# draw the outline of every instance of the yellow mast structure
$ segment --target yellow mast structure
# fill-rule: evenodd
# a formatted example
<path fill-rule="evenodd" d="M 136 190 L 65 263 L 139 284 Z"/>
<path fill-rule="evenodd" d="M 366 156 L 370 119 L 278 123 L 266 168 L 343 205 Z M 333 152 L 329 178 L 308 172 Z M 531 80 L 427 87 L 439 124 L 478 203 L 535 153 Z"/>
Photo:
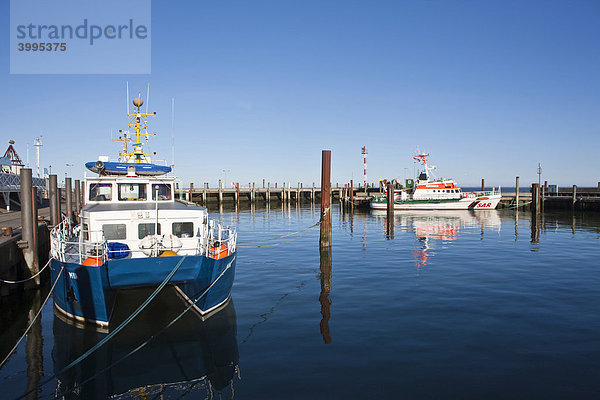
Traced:
<path fill-rule="evenodd" d="M 137 98 L 134 98 L 133 103 L 137 110 L 133 113 L 127 116 L 132 118 L 128 124 L 130 129 L 135 130 L 135 132 L 125 131 L 119 132 L 124 136 L 117 141 L 123 142 L 123 151 L 122 155 L 126 163 L 150 163 L 150 157 L 156 154 L 147 154 L 143 152 L 141 137 L 145 136 L 147 141 L 150 136 L 154 136 L 156 135 L 141 131 L 147 129 L 147 121 L 143 118 L 156 115 L 156 112 L 150 114 L 146 113 L 142 113 L 140 109 L 143 104 L 140 93 Z M 135 141 L 132 145 L 132 150 L 129 154 L 127 143 L 134 140 L 128 139 L 128 135 L 132 136 L 135 135 Z"/>

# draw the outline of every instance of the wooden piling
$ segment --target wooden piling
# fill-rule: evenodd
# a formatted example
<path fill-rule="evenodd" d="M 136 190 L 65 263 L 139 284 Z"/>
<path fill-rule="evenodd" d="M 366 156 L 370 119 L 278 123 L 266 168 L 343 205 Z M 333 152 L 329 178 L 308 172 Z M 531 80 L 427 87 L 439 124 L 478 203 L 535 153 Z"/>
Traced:
<path fill-rule="evenodd" d="M 266 199 L 267 204 L 270 204 L 270 182 L 268 182 L 267 187 L 267 191 L 265 199 Z"/>
<path fill-rule="evenodd" d="M 218 196 L 218 200 L 219 204 L 222 204 L 223 199 L 222 186 L 222 182 L 220 178 L 219 181 Z"/>
<path fill-rule="evenodd" d="M 32 185 L 32 170 L 28 168 L 22 168 L 20 171 L 20 188 L 22 239 L 18 244 L 22 251 L 25 262 L 31 274 L 34 275 L 39 271 L 37 237 L 37 215 L 34 216 L 35 207 L 34 203 L 36 199 L 33 195 L 37 196 L 37 192 Z M 39 275 L 35 280 L 35 286 L 40 284 Z"/>
<path fill-rule="evenodd" d="M 66 209 L 65 213 L 67 217 L 70 221 L 74 221 L 72 214 L 73 214 L 72 209 L 73 209 L 72 202 L 72 185 L 71 178 L 66 176 L 65 181 L 65 187 L 66 205 Z"/>
<path fill-rule="evenodd" d="M 49 175 L 49 192 L 50 222 L 51 228 L 59 224 L 60 220 L 59 212 L 57 208 L 58 201 L 57 196 L 58 198 L 57 175 Z"/>
<path fill-rule="evenodd" d="M 481 191 L 485 191 L 485 181 L 482 177 L 481 184 Z"/>
<path fill-rule="evenodd" d="M 239 203 L 239 192 L 240 194 L 239 188 L 239 184 L 240 183 L 236 182 L 236 185 L 235 200 L 237 206 Z"/>
<path fill-rule="evenodd" d="M 311 198 L 311 202 L 314 203 L 315 199 L 315 184 L 313 181 L 312 187 Z"/>
<path fill-rule="evenodd" d="M 75 212 L 74 219 L 75 223 L 80 223 L 80 219 L 79 217 L 81 210 L 81 205 L 80 201 L 81 197 L 80 188 L 80 182 L 79 180 L 75 180 L 74 186 L 75 192 L 74 199 L 75 197 Z"/>
<path fill-rule="evenodd" d="M 387 224 L 386 228 L 387 232 L 386 231 L 388 239 L 393 239 L 394 233 L 394 186 L 392 183 L 388 183 L 387 188 Z"/>
<path fill-rule="evenodd" d="M 575 185 L 573 185 L 573 190 L 572 201 L 572 205 L 574 206 L 576 202 L 576 198 L 577 186 Z"/>
<path fill-rule="evenodd" d="M 255 183 L 252 183 L 251 200 L 252 203 L 256 202 L 255 201 Z"/>
<path fill-rule="evenodd" d="M 353 186 L 353 180 L 350 180 L 349 197 L 351 205 L 353 206 L 354 203 L 353 202 L 354 193 Z"/>
<path fill-rule="evenodd" d="M 534 183 L 531 190 L 532 196 L 532 212 L 536 214 L 540 213 L 540 187 L 539 183 Z"/>
<path fill-rule="evenodd" d="M 61 189 L 60 187 L 57 187 L 57 199 L 56 197 L 57 203 L 57 214 L 58 218 L 57 219 L 60 224 L 62 221 L 61 204 L 62 200 Z"/>
<path fill-rule="evenodd" d="M 331 246 L 331 196 L 330 198 L 331 190 L 330 174 L 331 170 L 331 150 L 323 150 L 322 155 L 321 191 L 321 210 L 320 233 L 320 248 L 326 248 Z"/>
<path fill-rule="evenodd" d="M 192 183 L 190 183 L 189 196 L 189 201 L 192 202 L 193 202 L 193 192 L 194 184 Z"/>

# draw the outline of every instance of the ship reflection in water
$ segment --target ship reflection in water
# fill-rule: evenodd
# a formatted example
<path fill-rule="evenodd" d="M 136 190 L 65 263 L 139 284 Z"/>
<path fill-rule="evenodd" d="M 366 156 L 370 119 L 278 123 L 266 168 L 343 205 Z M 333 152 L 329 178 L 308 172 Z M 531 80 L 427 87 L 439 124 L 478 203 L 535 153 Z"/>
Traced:
<path fill-rule="evenodd" d="M 186 309 L 188 304 L 173 287 L 167 286 L 129 325 L 82 362 L 57 377 L 58 383 L 56 393 L 58 397 L 87 399 L 122 398 L 166 398 L 187 396 L 191 398 L 210 397 L 216 392 L 224 398 L 233 397 L 233 380 L 237 370 L 239 356 L 236 335 L 237 330 L 235 309 L 232 300 L 221 310 L 204 320 L 192 308 L 174 324 L 133 354 L 126 356 L 166 326 Z M 65 366 L 102 340 L 108 334 L 86 328 L 78 327 L 64 321 L 55 314 L 53 327 L 54 346 L 52 354 L 55 372 L 61 371 Z M 120 308 L 115 310 L 115 327 L 124 320 L 152 293 L 152 289 L 129 289 L 118 293 Z"/>
<path fill-rule="evenodd" d="M 414 231 L 417 239 L 417 245 L 413 252 L 416 267 L 419 268 L 427 265 L 431 258 L 439 248 L 444 247 L 442 243 L 457 240 L 462 230 L 480 227 L 480 235 L 483 239 L 484 228 L 495 228 L 500 229 L 501 221 L 498 211 L 494 210 L 485 210 L 477 211 L 461 210 L 409 211 L 395 212 L 393 224 L 388 221 L 386 211 L 372 210 L 372 215 L 383 220 L 386 233 L 393 231 L 393 226 Z"/>

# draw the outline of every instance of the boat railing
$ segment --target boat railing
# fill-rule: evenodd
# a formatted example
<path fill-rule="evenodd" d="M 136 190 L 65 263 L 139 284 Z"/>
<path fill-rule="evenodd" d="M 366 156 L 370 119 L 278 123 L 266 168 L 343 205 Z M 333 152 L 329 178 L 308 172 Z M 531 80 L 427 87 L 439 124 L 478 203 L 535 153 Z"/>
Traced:
<path fill-rule="evenodd" d="M 51 254 L 53 258 L 63 262 L 76 262 L 80 264 L 89 257 L 95 257 L 100 261 L 105 262 L 108 258 L 108 253 L 107 244 L 102 231 L 97 231 L 85 230 L 79 225 L 73 227 L 73 223 L 66 217 L 61 223 L 54 227 L 50 233 L 51 245 Z M 97 239 L 93 241 L 84 240 L 84 237 Z"/>
<path fill-rule="evenodd" d="M 474 197 L 490 196 L 500 194 L 500 189 L 496 190 L 494 187 L 491 191 L 476 191 L 468 192 L 466 193 L 467 197 Z"/>
<path fill-rule="evenodd" d="M 51 248 L 51 258 L 64 262 L 75 262 L 81 264 L 89 257 L 94 257 L 103 263 L 120 251 L 118 250 L 111 250 L 102 230 L 84 230 L 80 224 L 74 227 L 69 220 L 65 219 L 50 232 Z M 180 241 L 178 248 L 165 247 L 161 240 L 162 235 L 157 235 L 151 256 L 156 256 L 167 250 L 173 250 L 177 253 L 181 254 L 210 255 L 213 247 L 225 246 L 228 252 L 233 254 L 236 250 L 237 236 L 236 231 L 229 227 L 223 226 L 210 219 L 206 233 L 196 238 L 195 243 L 186 241 L 187 245 L 183 247 Z M 139 248 L 130 248 L 125 250 L 136 258 L 149 256 L 144 250 Z"/>
<path fill-rule="evenodd" d="M 231 254 L 232 253 L 236 252 L 237 233 L 235 230 L 227 226 L 223 226 L 217 223 L 213 220 L 209 220 L 208 236 L 207 234 L 208 239 L 206 242 L 205 249 L 206 253 L 204 254 L 209 254 L 209 249 L 217 245 L 225 245 Z"/>

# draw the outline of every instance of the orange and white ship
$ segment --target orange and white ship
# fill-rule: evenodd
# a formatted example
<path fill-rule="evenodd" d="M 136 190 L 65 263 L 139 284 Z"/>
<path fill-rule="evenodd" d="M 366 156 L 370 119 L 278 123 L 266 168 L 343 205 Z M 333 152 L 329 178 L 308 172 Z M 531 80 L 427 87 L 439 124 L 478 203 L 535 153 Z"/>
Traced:
<path fill-rule="evenodd" d="M 465 192 L 451 179 L 431 179 L 431 170 L 436 168 L 428 165 L 427 158 L 431 156 L 426 153 L 414 153 L 413 159 L 423 165 L 423 170 L 415 181 L 407 180 L 407 187 L 394 192 L 394 210 L 436 210 L 440 209 L 447 210 L 488 210 L 496 208 L 501 199 L 501 189 L 494 188 L 490 191 Z M 387 192 L 382 196 L 375 196 L 370 203 L 372 209 L 387 209 Z"/>

